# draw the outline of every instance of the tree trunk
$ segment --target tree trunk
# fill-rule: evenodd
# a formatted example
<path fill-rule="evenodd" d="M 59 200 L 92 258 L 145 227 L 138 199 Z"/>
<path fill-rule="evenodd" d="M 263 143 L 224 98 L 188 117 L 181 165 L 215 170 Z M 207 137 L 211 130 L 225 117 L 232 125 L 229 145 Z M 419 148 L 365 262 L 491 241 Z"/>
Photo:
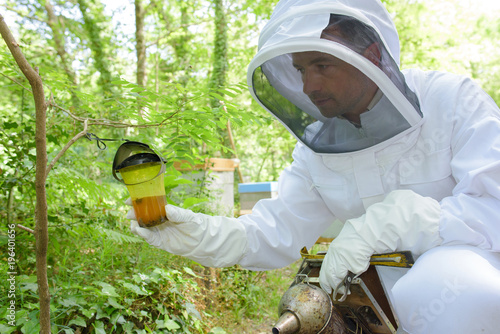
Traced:
<path fill-rule="evenodd" d="M 213 0 L 215 7 L 215 13 L 214 26 L 215 24 L 214 41 L 213 66 L 210 81 L 210 88 L 215 89 L 223 87 L 226 81 L 227 59 L 227 25 L 225 12 L 223 2 L 223 0 Z M 218 101 L 214 101 L 212 106 L 219 106 Z"/>
<path fill-rule="evenodd" d="M 142 0 L 135 0 L 135 4 L 136 36 L 136 44 L 137 66 L 136 76 L 137 80 L 137 84 L 142 87 L 145 87 L 146 83 L 146 47 L 144 33 L 144 27 L 145 11 Z M 142 107 L 138 104 L 138 112 L 140 117 L 143 118 L 143 112 Z"/>
<path fill-rule="evenodd" d="M 113 92 L 111 81 L 112 79 L 108 57 L 105 50 L 108 48 L 105 44 L 101 35 L 101 31 L 99 23 L 101 22 L 95 17 L 98 14 L 102 14 L 94 5 L 91 9 L 88 5 L 88 0 L 78 0 L 79 7 L 84 20 L 84 27 L 89 36 L 90 46 L 95 63 L 95 67 L 100 74 L 98 82 L 102 89 L 105 97 L 109 97 Z M 93 0 L 89 2 L 95 1 Z"/>
<path fill-rule="evenodd" d="M 227 23 L 225 10 L 223 0 L 212 0 L 215 7 L 215 14 L 214 23 L 215 27 L 214 36 L 214 52 L 212 58 L 213 60 L 212 71 L 209 84 L 210 89 L 215 90 L 223 87 L 226 82 L 226 74 L 228 65 L 227 58 Z M 224 147 L 229 147 L 230 144 L 228 131 L 221 134 Z M 212 108 L 221 107 L 221 103 L 216 99 L 212 99 L 211 104 Z M 223 152 L 221 152 L 222 157 L 231 158 L 231 153 L 228 153 L 226 157 Z"/>
<path fill-rule="evenodd" d="M 137 85 L 144 87 L 146 83 L 146 47 L 144 33 L 144 29 L 145 11 L 142 0 L 135 0 L 135 9 L 136 31 L 136 43 L 137 65 Z"/>
<path fill-rule="evenodd" d="M 70 61 L 68 58 L 68 55 L 65 49 L 65 45 L 64 34 L 59 19 L 56 15 L 53 7 L 50 0 L 45 0 L 45 7 L 47 14 L 48 18 L 47 25 L 51 28 L 56 51 L 61 60 L 63 68 L 67 76 L 74 86 L 77 86 L 77 82 L 76 75 L 71 66 Z M 79 105 L 79 100 L 72 88 L 71 92 L 72 102 L 75 107 Z"/>
<path fill-rule="evenodd" d="M 43 89 L 43 84 L 37 70 L 31 67 L 20 49 L 18 44 L 5 23 L 3 16 L 0 15 L 0 32 L 15 60 L 17 64 L 31 85 L 33 93 L 36 111 L 36 130 L 35 134 L 36 150 L 36 171 L 35 178 L 36 200 L 35 215 L 36 265 L 38 289 L 40 308 L 40 333 L 45 334 L 50 334 L 51 330 L 50 319 L 50 298 L 47 275 L 48 224 L 47 210 L 46 189 L 45 185 L 46 181 L 47 154 L 46 149 L 46 115 L 47 105 Z"/>

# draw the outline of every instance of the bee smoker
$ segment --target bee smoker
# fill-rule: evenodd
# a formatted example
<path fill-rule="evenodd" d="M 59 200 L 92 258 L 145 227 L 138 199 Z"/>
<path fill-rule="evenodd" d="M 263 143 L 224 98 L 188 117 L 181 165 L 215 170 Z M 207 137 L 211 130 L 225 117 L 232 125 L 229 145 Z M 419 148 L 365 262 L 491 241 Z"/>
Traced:
<path fill-rule="evenodd" d="M 287 334 L 291 333 L 306 334 L 327 333 L 338 334 L 342 334 L 346 333 L 345 326 L 341 315 L 333 305 L 330 297 L 320 287 L 303 282 L 292 286 L 287 290 L 280 301 L 279 310 L 281 316 L 277 323 L 272 330 L 272 334 Z"/>
<path fill-rule="evenodd" d="M 273 334 L 388 334 L 395 334 L 398 326 L 398 321 L 387 298 L 375 268 L 375 265 L 409 268 L 413 265 L 413 259 L 410 252 L 404 252 L 376 255 L 372 256 L 369 269 L 358 277 L 352 276 L 349 284 L 345 284 L 346 292 L 343 297 L 338 300 L 334 300 L 319 287 L 319 274 L 325 253 L 309 254 L 305 247 L 301 251 L 303 261 L 290 287 L 283 296 L 279 305 L 279 319 L 272 330 Z"/>

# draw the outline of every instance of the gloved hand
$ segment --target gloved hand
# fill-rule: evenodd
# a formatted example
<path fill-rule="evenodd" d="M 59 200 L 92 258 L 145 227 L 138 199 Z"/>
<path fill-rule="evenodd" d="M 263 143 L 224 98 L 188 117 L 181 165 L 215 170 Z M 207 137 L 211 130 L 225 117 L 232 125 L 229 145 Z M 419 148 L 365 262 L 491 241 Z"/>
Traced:
<path fill-rule="evenodd" d="M 247 240 L 244 225 L 236 219 L 218 216 L 211 216 L 198 213 L 194 213 L 190 210 L 180 208 L 170 204 L 165 207 L 168 221 L 158 226 L 147 228 L 140 228 L 135 218 L 133 208 L 126 217 L 132 219 L 130 227 L 133 233 L 143 238 L 151 245 L 177 255 L 189 258 L 205 266 L 212 267 L 225 267 L 234 265 L 241 259 L 246 249 Z"/>
<path fill-rule="evenodd" d="M 439 234 L 439 222 L 441 211 L 439 203 L 434 199 L 427 197 L 423 197 L 409 190 L 397 190 L 390 193 L 384 200 L 369 207 L 364 215 L 355 219 L 348 220 L 337 237 L 333 240 L 323 261 L 320 273 L 320 285 L 329 295 L 350 271 L 357 275 L 362 273 L 368 269 L 370 258 L 373 254 L 381 254 L 390 252 L 410 250 L 415 255 L 419 255 L 432 248 L 441 244 L 442 240 Z"/>

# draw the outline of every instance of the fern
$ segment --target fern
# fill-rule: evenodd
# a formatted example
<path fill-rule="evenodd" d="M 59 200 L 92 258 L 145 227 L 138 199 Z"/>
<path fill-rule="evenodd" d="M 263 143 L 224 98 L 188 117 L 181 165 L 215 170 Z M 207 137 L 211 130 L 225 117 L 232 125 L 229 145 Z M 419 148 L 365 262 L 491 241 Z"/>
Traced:
<path fill-rule="evenodd" d="M 100 228 L 99 231 L 103 234 L 110 240 L 115 242 L 119 244 L 128 243 L 138 243 L 143 242 L 143 239 L 133 236 L 128 235 L 118 232 L 117 231 L 104 228 Z"/>

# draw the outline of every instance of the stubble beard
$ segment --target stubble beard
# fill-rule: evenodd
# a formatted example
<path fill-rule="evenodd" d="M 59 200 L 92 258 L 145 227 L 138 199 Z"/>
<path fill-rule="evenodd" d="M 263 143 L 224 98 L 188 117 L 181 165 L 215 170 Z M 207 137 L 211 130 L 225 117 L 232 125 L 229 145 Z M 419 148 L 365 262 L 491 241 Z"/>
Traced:
<path fill-rule="evenodd" d="M 333 118 L 344 115 L 344 114 L 348 113 L 354 109 L 355 102 L 348 105 L 344 105 L 340 104 L 334 96 L 329 95 L 325 96 L 315 95 L 308 96 L 316 106 L 324 117 L 329 118 Z M 323 103 L 319 103 L 314 101 L 326 101 Z"/>

